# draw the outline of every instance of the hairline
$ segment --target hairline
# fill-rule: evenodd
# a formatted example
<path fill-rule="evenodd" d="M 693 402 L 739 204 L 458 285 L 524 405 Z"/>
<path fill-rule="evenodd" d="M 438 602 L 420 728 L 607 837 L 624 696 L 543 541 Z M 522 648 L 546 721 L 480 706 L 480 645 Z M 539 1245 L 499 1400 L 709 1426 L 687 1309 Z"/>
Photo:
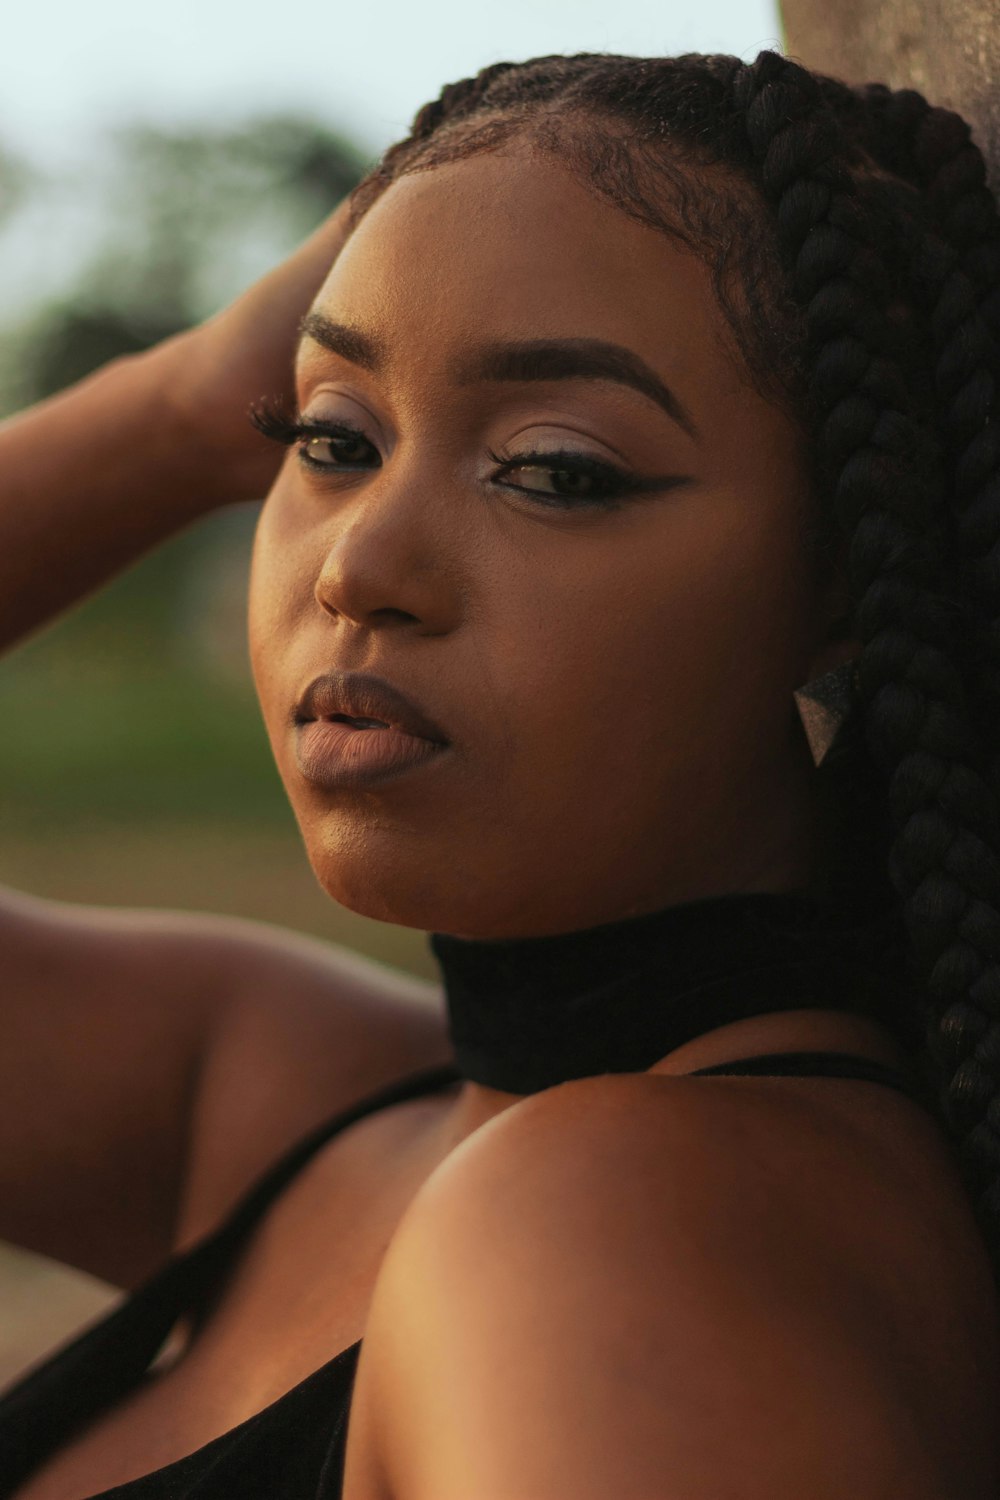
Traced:
<path fill-rule="evenodd" d="M 647 140 L 628 136 L 625 119 L 613 111 L 576 105 L 568 109 L 556 101 L 482 111 L 441 123 L 425 140 L 410 139 L 399 144 L 412 149 L 412 155 L 384 175 L 379 164 L 351 192 L 348 220 L 350 234 L 395 181 L 480 155 L 497 154 L 519 139 L 565 167 L 584 188 L 629 218 L 678 242 L 706 264 L 728 337 L 719 341 L 738 376 L 765 400 L 781 408 L 796 424 L 806 427 L 805 398 L 786 369 L 776 373 L 759 343 L 758 322 L 750 305 L 744 268 L 715 253 L 707 226 L 700 227 L 684 215 L 683 192 L 700 172 L 711 173 L 722 190 L 713 199 L 726 211 L 753 223 L 757 229 L 768 220 L 768 207 L 752 181 L 730 165 L 707 159 L 698 163 L 696 149 L 674 136 Z M 616 195 L 602 177 L 588 148 L 586 126 L 601 122 L 615 130 L 611 138 L 638 170 L 635 197 Z M 642 192 L 642 184 L 654 174 L 665 177 L 669 162 L 670 190 Z"/>

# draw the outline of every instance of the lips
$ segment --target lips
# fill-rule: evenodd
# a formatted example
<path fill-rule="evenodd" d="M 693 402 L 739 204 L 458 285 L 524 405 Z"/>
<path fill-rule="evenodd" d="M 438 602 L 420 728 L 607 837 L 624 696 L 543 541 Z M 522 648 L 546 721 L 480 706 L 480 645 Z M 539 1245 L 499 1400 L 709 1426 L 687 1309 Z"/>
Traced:
<path fill-rule="evenodd" d="M 381 678 L 354 672 L 331 672 L 315 679 L 303 694 L 294 712 L 294 757 L 302 778 L 323 794 L 378 792 L 427 766 L 449 761 L 449 740 L 441 728 L 421 708 Z"/>
<path fill-rule="evenodd" d="M 450 743 L 446 734 L 419 706 L 386 681 L 373 675 L 350 671 L 334 671 L 318 677 L 311 682 L 296 705 L 294 723 L 301 725 L 322 720 L 336 722 L 361 720 L 356 729 L 363 733 L 365 721 L 375 720 L 380 725 L 442 746 Z M 371 733 L 378 731 L 371 725 Z"/>

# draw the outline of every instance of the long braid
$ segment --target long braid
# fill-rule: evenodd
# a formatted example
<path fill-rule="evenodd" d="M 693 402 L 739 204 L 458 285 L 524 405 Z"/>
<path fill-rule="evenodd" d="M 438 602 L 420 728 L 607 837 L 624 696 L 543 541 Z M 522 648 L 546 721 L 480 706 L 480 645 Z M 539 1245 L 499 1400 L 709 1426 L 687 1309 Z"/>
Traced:
<path fill-rule="evenodd" d="M 926 243 L 920 271 L 928 291 L 928 319 L 936 351 L 936 385 L 953 462 L 958 549 L 959 588 L 974 600 L 979 639 L 977 695 L 983 728 L 992 745 L 994 784 L 1000 788 L 1000 553 L 1000 213 L 986 183 L 985 164 L 965 121 L 953 112 L 933 107 L 913 89 L 894 92 L 873 84 L 861 93 L 870 123 L 868 142 L 874 154 L 888 155 L 894 171 L 918 185 L 933 216 L 936 235 Z"/>
<path fill-rule="evenodd" d="M 883 166 L 919 186 L 935 225 L 918 252 L 917 295 L 922 281 L 935 356 L 935 387 L 951 458 L 957 543 L 955 565 L 958 592 L 974 601 L 968 630 L 973 638 L 972 675 L 980 722 L 992 754 L 992 786 L 1000 787 L 1000 393 L 998 389 L 1000 315 L 1000 218 L 985 182 L 985 167 L 964 120 L 949 111 L 934 108 L 914 90 L 893 92 L 877 84 L 860 92 L 867 115 L 866 145 Z M 1000 984 L 995 963 L 1000 954 L 1000 923 L 988 904 L 976 911 L 980 949 L 994 960 L 970 975 L 967 994 L 959 994 L 943 1012 L 933 1047 L 950 1082 L 945 1093 L 946 1116 L 968 1132 L 969 1146 L 994 1181 L 1000 1108 L 995 1101 L 1000 1049 Z M 988 1191 L 991 1210 L 999 1197 L 993 1186 Z"/>
<path fill-rule="evenodd" d="M 760 164 L 762 185 L 774 208 L 797 294 L 804 302 L 815 351 L 810 386 L 819 418 L 818 441 L 832 472 L 831 495 L 840 522 L 852 533 L 849 565 L 856 594 L 861 678 L 870 746 L 888 777 L 889 798 L 897 830 L 889 868 L 904 900 L 911 940 L 925 975 L 931 1005 L 930 1038 L 936 1056 L 951 1072 L 943 1099 L 948 1121 L 959 1136 L 973 1189 L 993 1248 L 1000 1252 L 1000 1137 L 989 1108 L 1000 1084 L 1000 872 L 994 850 L 997 831 L 995 799 L 982 771 L 983 751 L 966 706 L 964 677 L 956 665 L 950 612 L 940 608 L 933 453 L 871 290 L 880 234 L 829 153 L 833 114 L 824 106 L 817 81 L 793 63 L 765 53 L 741 80 L 748 131 Z M 864 275 L 837 261 L 845 233 L 864 260 Z"/>
<path fill-rule="evenodd" d="M 922 101 L 877 91 L 867 97 L 765 52 L 749 67 L 732 58 L 625 59 L 595 55 L 539 59 L 464 81 L 417 116 L 416 133 L 391 151 L 364 194 L 362 211 L 398 172 L 484 149 L 507 137 L 488 133 L 492 122 L 530 131 L 626 212 L 686 241 L 713 264 L 723 310 L 761 390 L 774 372 L 814 432 L 818 488 L 847 544 L 857 638 L 861 641 L 859 710 L 896 830 L 889 860 L 921 982 L 930 1055 L 942 1075 L 942 1107 L 957 1144 L 980 1221 L 1000 1272 L 1000 830 L 977 674 L 970 667 L 952 553 L 985 566 L 977 576 L 979 614 L 996 546 L 992 439 L 982 442 L 985 384 L 977 370 L 994 359 L 982 340 L 998 330 L 1000 271 L 991 258 L 989 219 L 970 157 L 958 137 L 928 131 Z M 774 215 L 770 231 L 761 209 L 732 187 L 733 173 L 753 184 Z M 911 209 L 919 186 L 931 226 L 915 236 Z M 900 284 L 925 287 L 924 305 L 900 306 Z M 727 303 L 725 274 L 736 265 L 739 296 Z M 703 174 L 727 168 L 706 192 Z"/>

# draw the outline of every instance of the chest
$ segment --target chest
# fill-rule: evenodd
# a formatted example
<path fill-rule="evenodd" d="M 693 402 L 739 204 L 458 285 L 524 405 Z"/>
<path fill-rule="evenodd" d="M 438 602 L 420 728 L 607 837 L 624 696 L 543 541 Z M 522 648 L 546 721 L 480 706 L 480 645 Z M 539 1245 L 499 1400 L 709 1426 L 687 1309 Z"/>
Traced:
<path fill-rule="evenodd" d="M 78 1500 L 171 1464 L 261 1412 L 363 1337 L 370 1303 L 384 1254 L 410 1200 L 443 1156 L 437 1125 L 442 1106 L 434 1099 L 411 1102 L 361 1122 L 329 1144 L 283 1192 L 239 1254 L 198 1327 L 181 1322 L 147 1379 L 51 1458 L 17 1491 L 14 1500 Z"/>

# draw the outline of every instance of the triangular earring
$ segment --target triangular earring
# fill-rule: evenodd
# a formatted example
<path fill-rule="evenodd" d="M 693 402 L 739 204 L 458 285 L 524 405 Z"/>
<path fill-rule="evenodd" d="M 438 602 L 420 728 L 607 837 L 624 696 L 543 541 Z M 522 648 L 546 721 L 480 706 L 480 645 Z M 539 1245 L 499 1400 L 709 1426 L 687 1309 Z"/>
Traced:
<path fill-rule="evenodd" d="M 825 758 L 837 733 L 853 704 L 854 697 L 856 662 L 849 661 L 805 684 L 793 694 L 815 765 L 819 766 Z"/>

